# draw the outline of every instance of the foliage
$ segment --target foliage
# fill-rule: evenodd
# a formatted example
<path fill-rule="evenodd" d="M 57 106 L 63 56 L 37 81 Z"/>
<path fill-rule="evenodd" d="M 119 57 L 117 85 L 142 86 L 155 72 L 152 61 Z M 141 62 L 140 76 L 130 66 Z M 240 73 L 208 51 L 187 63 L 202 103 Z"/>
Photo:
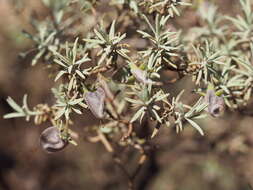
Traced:
<path fill-rule="evenodd" d="M 248 104 L 252 95 L 253 69 L 252 65 L 253 57 L 253 13 L 250 0 L 240 0 L 242 14 L 235 17 L 222 15 L 216 6 L 210 2 L 205 2 L 198 4 L 198 10 L 190 10 L 195 13 L 200 24 L 185 31 L 173 25 L 180 14 L 191 7 L 189 2 L 178 0 L 150 0 L 146 1 L 132 0 L 112 0 L 108 6 L 99 1 L 77 0 L 68 1 L 42 0 L 52 14 L 46 21 L 33 19 L 32 23 L 36 30 L 34 34 L 24 32 L 25 35 L 34 41 L 35 47 L 32 51 L 37 51 L 30 65 L 43 64 L 50 68 L 51 74 L 55 76 L 56 86 L 51 90 L 56 99 L 54 105 L 39 104 L 32 109 L 27 108 L 27 95 L 24 96 L 23 105 L 19 106 L 10 96 L 7 101 L 16 112 L 5 114 L 4 118 L 24 117 L 28 120 L 33 116 L 36 125 L 48 121 L 69 136 L 74 135 L 71 127 L 75 122 L 73 118 L 77 113 L 81 118 L 84 113 L 85 109 L 89 109 L 102 122 L 88 127 L 87 135 L 91 137 L 96 132 L 97 136 L 109 152 L 114 152 L 113 144 L 126 147 L 128 145 L 138 150 L 142 156 L 148 155 L 143 146 L 150 142 L 150 137 L 154 138 L 162 127 L 168 127 L 180 132 L 186 127 L 190 126 L 204 136 L 204 126 L 199 125 L 197 121 L 207 116 L 206 112 L 213 116 L 221 116 L 213 109 L 237 111 L 243 110 Z M 191 76 L 193 82 L 192 89 L 199 98 L 191 106 L 183 102 L 184 88 L 175 98 L 169 94 L 168 88 L 177 81 Z M 115 7 L 117 11 L 117 17 L 103 22 L 101 16 L 98 11 L 101 6 Z M 145 138 L 139 137 L 135 129 L 148 122 L 152 123 L 153 133 Z M 79 24 L 88 22 L 86 16 L 95 17 L 95 22 L 89 31 L 83 32 L 77 28 Z M 179 76 L 170 81 L 163 73 L 171 71 Z M 137 39 L 134 45 L 129 44 L 130 39 Z M 136 45 L 142 41 L 146 42 L 141 48 Z M 73 138 L 64 138 L 67 140 L 75 144 Z M 23 53 L 24 57 L 31 52 Z"/>

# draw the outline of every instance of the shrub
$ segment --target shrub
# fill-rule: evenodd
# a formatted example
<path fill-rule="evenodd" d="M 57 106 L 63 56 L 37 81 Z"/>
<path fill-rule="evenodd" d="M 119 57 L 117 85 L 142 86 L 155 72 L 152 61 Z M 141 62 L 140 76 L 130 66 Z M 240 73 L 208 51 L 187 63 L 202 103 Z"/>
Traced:
<path fill-rule="evenodd" d="M 96 133 L 96 138 L 91 138 L 93 142 L 102 142 L 108 152 L 112 153 L 116 163 L 127 173 L 118 156 L 115 147 L 132 147 L 140 152 L 140 165 L 144 162 L 148 154 L 147 146 L 150 140 L 156 136 L 162 127 L 168 127 L 180 132 L 186 127 L 190 126 L 204 136 L 203 127 L 198 124 L 198 120 L 208 116 L 219 117 L 228 110 L 244 112 L 252 95 L 253 69 L 252 65 L 253 53 L 253 13 L 250 0 L 240 0 L 242 14 L 235 17 L 223 15 L 219 12 L 216 6 L 210 2 L 192 3 L 175 0 L 112 0 L 108 2 L 89 0 L 42 0 L 50 12 L 47 20 L 33 18 L 32 23 L 37 32 L 30 34 L 24 30 L 23 34 L 34 41 L 34 56 L 30 65 L 44 64 L 56 82 L 52 92 L 55 97 L 55 103 L 51 105 L 43 103 L 29 109 L 26 94 L 23 99 L 23 105 L 19 106 L 10 96 L 7 101 L 15 112 L 7 114 L 3 118 L 25 117 L 28 122 L 32 117 L 36 126 L 49 121 L 59 135 L 64 145 L 54 151 L 61 150 L 68 143 L 77 144 L 74 138 L 75 133 L 70 126 L 75 124 L 73 116 L 83 117 L 84 110 L 90 110 L 100 122 L 92 126 L 88 126 L 87 135 L 91 137 Z M 171 96 L 169 92 L 171 87 L 186 77 L 191 77 L 194 84 L 192 88 L 192 94 L 197 94 L 198 98 L 194 104 L 190 105 L 182 102 L 183 89 L 177 96 Z M 178 16 L 189 11 L 193 17 L 197 17 L 198 26 L 193 26 L 185 30 L 178 22 Z M 145 137 L 138 135 L 137 131 L 141 124 L 149 122 L 147 128 L 152 128 L 153 132 Z M 127 174 L 129 179 L 129 186 L 132 187 L 133 181 L 139 170 L 139 165 L 133 175 Z M 45 139 L 43 134 L 48 133 L 49 127 L 41 134 L 41 142 Z M 28 56 L 31 50 L 21 55 Z"/>

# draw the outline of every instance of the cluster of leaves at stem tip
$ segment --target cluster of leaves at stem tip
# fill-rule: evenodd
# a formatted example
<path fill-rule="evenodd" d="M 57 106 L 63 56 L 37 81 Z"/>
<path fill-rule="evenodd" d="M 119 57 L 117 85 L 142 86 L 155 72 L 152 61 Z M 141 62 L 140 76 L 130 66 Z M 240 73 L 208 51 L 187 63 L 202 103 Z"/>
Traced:
<path fill-rule="evenodd" d="M 87 127 L 87 134 L 91 135 L 95 133 L 104 135 L 111 141 L 121 146 L 129 145 L 139 149 L 147 142 L 149 138 L 139 138 L 134 129 L 149 121 L 153 129 L 152 138 L 156 135 L 161 127 L 175 128 L 178 133 L 186 127 L 192 127 L 204 136 L 203 126 L 198 125 L 199 120 L 209 115 L 215 117 L 221 116 L 226 109 L 233 111 L 242 111 L 247 105 L 252 95 L 253 67 L 253 12 L 250 0 L 240 0 L 241 12 L 235 17 L 222 15 L 216 6 L 211 1 L 203 2 L 195 6 L 195 2 L 190 2 L 178 0 L 111 0 L 109 4 L 104 5 L 102 1 L 80 0 L 42 0 L 44 4 L 52 14 L 48 18 L 43 20 L 33 18 L 31 22 L 37 32 L 31 34 L 25 31 L 23 33 L 34 42 L 34 47 L 21 55 L 34 55 L 31 65 L 42 64 L 46 66 L 56 82 L 52 90 L 56 102 L 50 106 L 44 102 L 29 109 L 26 94 L 23 99 L 23 105 L 19 106 L 10 96 L 7 101 L 15 112 L 7 114 L 3 118 L 25 117 L 28 122 L 32 117 L 36 125 L 48 122 L 59 130 L 60 137 L 66 142 L 76 144 L 73 138 L 76 133 L 70 127 L 75 124 L 73 116 L 85 117 L 85 110 L 89 110 L 102 122 Z M 169 94 L 171 87 L 184 78 L 192 78 L 193 84 L 191 94 L 199 98 L 190 105 L 183 103 L 183 93 L 190 93 L 183 90 L 175 97 Z M 199 22 L 198 26 L 185 31 L 173 25 L 178 16 L 184 17 L 184 11 L 190 11 L 195 14 Z M 99 6 L 114 7 L 117 15 L 111 22 L 103 21 L 102 16 L 96 11 Z M 176 77 L 171 80 L 167 77 L 166 72 L 173 73 Z M 94 18 L 93 23 L 87 22 L 90 18 Z M 130 43 L 132 39 L 137 43 Z M 135 29 L 130 32 L 129 28 Z M 145 44 L 140 47 L 139 43 Z"/>

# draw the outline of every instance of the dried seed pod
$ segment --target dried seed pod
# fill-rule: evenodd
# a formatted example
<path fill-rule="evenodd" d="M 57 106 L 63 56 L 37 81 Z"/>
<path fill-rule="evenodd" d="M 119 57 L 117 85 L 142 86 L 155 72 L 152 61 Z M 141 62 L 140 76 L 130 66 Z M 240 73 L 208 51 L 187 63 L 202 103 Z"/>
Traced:
<path fill-rule="evenodd" d="M 68 141 L 61 139 L 60 134 L 60 132 L 58 128 L 54 126 L 46 128 L 41 134 L 40 137 L 40 144 L 43 149 L 44 150 L 49 153 L 51 153 L 59 151 L 63 149 L 68 145 Z"/>
<path fill-rule="evenodd" d="M 106 96 L 111 102 L 114 98 L 114 96 L 110 89 L 108 85 L 105 77 L 100 74 L 98 74 L 98 80 L 105 93 Z"/>
<path fill-rule="evenodd" d="M 150 79 L 146 77 L 146 73 L 135 65 L 136 64 L 131 63 L 130 66 L 131 72 L 138 81 L 145 84 L 154 84 L 155 82 Z"/>
<path fill-rule="evenodd" d="M 92 92 L 89 92 L 85 93 L 85 100 L 88 105 L 89 108 L 96 117 L 101 119 L 102 118 L 104 117 L 104 109 L 105 93 L 103 89 L 104 88 L 98 87 L 96 91 Z"/>
<path fill-rule="evenodd" d="M 214 90 L 207 90 L 207 92 L 205 98 L 205 102 L 209 103 L 208 104 L 208 106 L 207 111 L 214 117 L 218 117 L 222 116 L 225 110 L 225 105 L 224 100 L 223 98 L 216 95 Z"/>

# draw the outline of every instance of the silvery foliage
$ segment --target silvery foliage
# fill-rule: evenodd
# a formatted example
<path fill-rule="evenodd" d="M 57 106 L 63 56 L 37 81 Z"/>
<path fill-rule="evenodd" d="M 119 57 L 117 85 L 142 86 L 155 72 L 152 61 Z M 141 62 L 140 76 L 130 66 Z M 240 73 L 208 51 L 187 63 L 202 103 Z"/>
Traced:
<path fill-rule="evenodd" d="M 252 96 L 253 69 L 252 65 L 253 57 L 253 13 L 250 0 L 240 0 L 242 11 L 241 16 L 231 17 L 221 15 L 217 7 L 210 3 L 203 3 L 196 12 L 201 25 L 186 31 L 178 30 L 170 24 L 189 3 L 176 0 L 138 1 L 112 0 L 108 6 L 120 6 L 128 4 L 129 11 L 123 13 L 137 20 L 130 22 L 122 17 L 112 21 L 109 25 L 97 19 L 92 31 L 84 33 L 78 29 L 78 23 L 87 23 L 85 14 L 91 16 L 99 5 L 94 1 L 62 1 L 44 0 L 45 5 L 52 11 L 53 17 L 51 21 L 34 21 L 33 24 L 38 32 L 32 35 L 26 32 L 24 33 L 34 41 L 36 53 L 31 65 L 38 64 L 42 62 L 52 69 L 52 73 L 55 77 L 56 85 L 52 90 L 56 100 L 54 105 L 43 104 L 30 109 L 28 107 L 26 94 L 24 97 L 23 106 L 19 106 L 12 98 L 7 98 L 8 102 L 15 112 L 4 115 L 5 118 L 25 117 L 28 121 L 31 117 L 35 117 L 36 125 L 49 120 L 57 128 L 60 122 L 65 132 L 70 133 L 69 125 L 73 124 L 72 116 L 77 114 L 82 118 L 88 108 L 101 122 L 90 127 L 90 129 L 104 133 L 113 141 L 114 136 L 121 135 L 127 137 L 124 145 L 142 144 L 132 129 L 133 124 L 137 126 L 144 121 L 150 121 L 154 123 L 152 138 L 156 135 L 160 128 L 164 126 L 175 128 L 177 132 L 182 131 L 184 127 L 191 126 L 204 136 L 204 131 L 197 121 L 204 118 L 208 114 L 216 117 L 227 108 L 234 111 L 243 109 L 247 104 Z M 174 97 L 169 94 L 169 84 L 173 85 L 161 74 L 168 71 L 176 73 L 178 77 L 175 81 L 179 80 L 185 77 L 191 77 L 193 82 L 193 91 L 200 95 L 194 104 L 188 105 L 182 102 L 184 90 Z M 128 41 L 136 36 L 145 40 L 146 45 L 140 49 L 129 46 Z M 128 34 L 127 27 L 139 27 L 134 34 Z M 212 92 L 207 88 L 210 84 L 214 85 Z M 76 10 L 71 6 L 80 6 L 80 11 Z"/>

